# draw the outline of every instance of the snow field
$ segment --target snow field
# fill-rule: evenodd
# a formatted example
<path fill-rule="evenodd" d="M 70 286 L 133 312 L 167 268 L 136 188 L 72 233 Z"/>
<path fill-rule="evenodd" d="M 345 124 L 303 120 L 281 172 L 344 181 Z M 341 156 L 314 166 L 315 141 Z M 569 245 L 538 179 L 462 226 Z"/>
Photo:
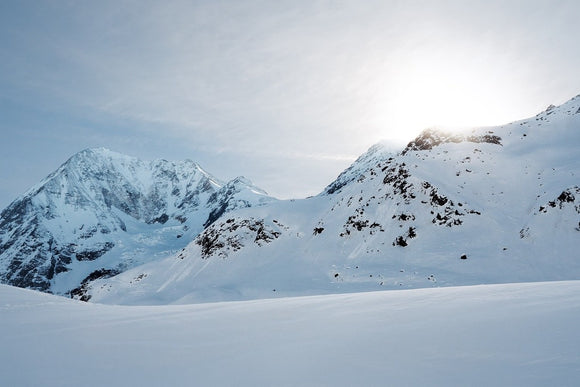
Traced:
<path fill-rule="evenodd" d="M 157 386 L 161 385 L 184 386 L 202 385 L 233 386 L 275 385 L 280 386 L 377 386 L 393 385 L 478 386 L 503 385 L 518 386 L 576 386 L 580 368 L 580 281 L 570 281 L 439 288 L 186 305 L 129 307 L 85 303 L 3 285 L 0 289 L 0 369 L 3 385 L 10 386 Z"/>

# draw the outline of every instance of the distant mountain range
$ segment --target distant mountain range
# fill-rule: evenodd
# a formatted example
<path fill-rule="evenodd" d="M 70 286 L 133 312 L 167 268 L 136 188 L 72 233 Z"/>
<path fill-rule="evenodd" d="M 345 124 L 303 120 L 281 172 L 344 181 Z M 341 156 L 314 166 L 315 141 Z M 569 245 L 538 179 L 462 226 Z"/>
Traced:
<path fill-rule="evenodd" d="M 534 117 L 497 127 L 477 128 L 456 134 L 427 129 L 398 153 L 390 153 L 382 143 L 372 147 L 314 198 L 277 201 L 241 177 L 224 185 L 191 161 L 175 163 L 162 161 L 148 163 L 102 149 L 82 151 L 3 211 L 0 222 L 0 279 L 7 284 L 57 293 L 97 302 L 131 304 L 161 304 L 246 299 L 345 292 L 458 285 L 576 279 L 580 277 L 580 95 L 560 106 L 551 106 Z"/>

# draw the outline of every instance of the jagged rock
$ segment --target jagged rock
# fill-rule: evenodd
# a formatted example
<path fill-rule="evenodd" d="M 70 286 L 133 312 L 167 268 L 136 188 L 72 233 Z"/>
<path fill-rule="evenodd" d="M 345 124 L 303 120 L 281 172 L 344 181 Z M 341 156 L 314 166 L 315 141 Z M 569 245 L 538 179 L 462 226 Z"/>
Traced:
<path fill-rule="evenodd" d="M 465 141 L 476 143 L 489 143 L 499 145 L 501 145 L 501 137 L 490 133 L 479 135 L 471 135 L 467 136 L 459 134 L 448 133 L 434 129 L 426 129 L 421 134 L 408 144 L 406 148 L 402 152 L 403 155 L 411 151 L 429 150 L 444 143 L 459 143 Z"/>
<path fill-rule="evenodd" d="M 221 222 L 216 222 L 206 229 L 195 239 L 195 243 L 201 247 L 201 258 L 206 259 L 215 256 L 226 258 L 231 252 L 239 250 L 252 242 L 259 246 L 269 243 L 279 237 L 282 233 L 284 226 L 279 222 L 268 223 L 261 219 L 237 219 L 231 218 Z"/>
<path fill-rule="evenodd" d="M 571 192 L 567 191 L 563 191 L 558 197 L 557 200 L 559 200 L 561 202 L 566 202 L 568 203 L 576 201 L 574 196 Z"/>
<path fill-rule="evenodd" d="M 70 291 L 69 294 L 72 298 L 78 299 L 85 302 L 90 300 L 91 296 L 88 292 L 90 282 L 100 278 L 108 278 L 120 273 L 119 271 L 108 269 L 100 268 L 102 269 L 95 270 L 82 280 L 80 286 Z"/>

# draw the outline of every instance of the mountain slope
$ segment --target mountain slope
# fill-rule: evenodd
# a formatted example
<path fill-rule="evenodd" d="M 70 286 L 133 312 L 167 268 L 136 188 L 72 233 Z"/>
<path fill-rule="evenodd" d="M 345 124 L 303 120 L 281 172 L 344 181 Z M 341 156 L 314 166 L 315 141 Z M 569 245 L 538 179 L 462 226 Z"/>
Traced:
<path fill-rule="evenodd" d="M 242 177 L 225 184 L 209 174 L 193 161 L 172 162 L 161 160 L 146 162 L 104 149 L 87 149 L 73 156 L 57 170 L 10 205 L 0 215 L 0 280 L 7 284 L 63 294 L 72 291 L 78 293 L 83 282 L 113 275 L 135 266 L 170 254 L 183 246 L 222 214 L 233 209 L 266 203 L 273 200 Z"/>
<path fill-rule="evenodd" d="M 558 107 L 552 106 L 535 117 L 494 128 L 478 128 L 462 133 L 444 133 L 428 129 L 398 154 L 390 154 L 379 145 L 373 147 L 315 198 L 278 202 L 266 206 L 235 211 L 213 223 L 180 252 L 164 260 L 139 267 L 114 277 L 95 281 L 87 290 L 96 302 L 138 304 L 213 301 L 384 289 L 570 279 L 580 278 L 580 262 L 577 252 L 580 248 L 580 96 Z"/>

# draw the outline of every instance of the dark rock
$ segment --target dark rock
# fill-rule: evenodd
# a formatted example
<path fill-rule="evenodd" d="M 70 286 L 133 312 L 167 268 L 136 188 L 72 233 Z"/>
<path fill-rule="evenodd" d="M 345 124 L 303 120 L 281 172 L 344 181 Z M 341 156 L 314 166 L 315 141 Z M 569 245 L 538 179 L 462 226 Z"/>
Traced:
<path fill-rule="evenodd" d="M 561 202 L 574 202 L 575 200 L 575 198 L 573 194 L 567 191 L 563 191 L 558 197 L 557 200 L 559 200 Z"/>
<path fill-rule="evenodd" d="M 168 215 L 164 213 L 158 217 L 151 220 L 146 223 L 150 224 L 157 223 L 161 224 L 165 224 L 169 219 L 169 217 Z"/>
<path fill-rule="evenodd" d="M 466 141 L 476 143 L 488 143 L 501 145 L 501 137 L 491 134 L 464 136 L 457 134 L 449 133 L 433 129 L 426 129 L 412 141 L 408 143 L 408 144 L 401 154 L 404 155 L 410 151 L 416 151 L 429 150 L 444 143 L 458 143 Z"/>
<path fill-rule="evenodd" d="M 404 237 L 402 236 L 398 236 L 393 244 L 399 246 L 404 247 L 408 246 L 408 245 Z"/>
<path fill-rule="evenodd" d="M 95 250 L 77 251 L 76 254 L 76 259 L 79 261 L 93 261 L 100 257 L 110 250 L 115 246 L 113 242 L 107 242 L 103 243 L 100 243 Z"/>
<path fill-rule="evenodd" d="M 81 281 L 81 285 L 77 288 L 73 289 L 69 292 L 70 297 L 73 298 L 78 299 L 85 302 L 89 301 L 91 297 L 88 293 L 90 282 L 100 278 L 109 278 L 116 275 L 120 273 L 120 272 L 116 270 L 110 269 L 101 268 L 101 269 L 96 270 L 91 273 Z"/>

